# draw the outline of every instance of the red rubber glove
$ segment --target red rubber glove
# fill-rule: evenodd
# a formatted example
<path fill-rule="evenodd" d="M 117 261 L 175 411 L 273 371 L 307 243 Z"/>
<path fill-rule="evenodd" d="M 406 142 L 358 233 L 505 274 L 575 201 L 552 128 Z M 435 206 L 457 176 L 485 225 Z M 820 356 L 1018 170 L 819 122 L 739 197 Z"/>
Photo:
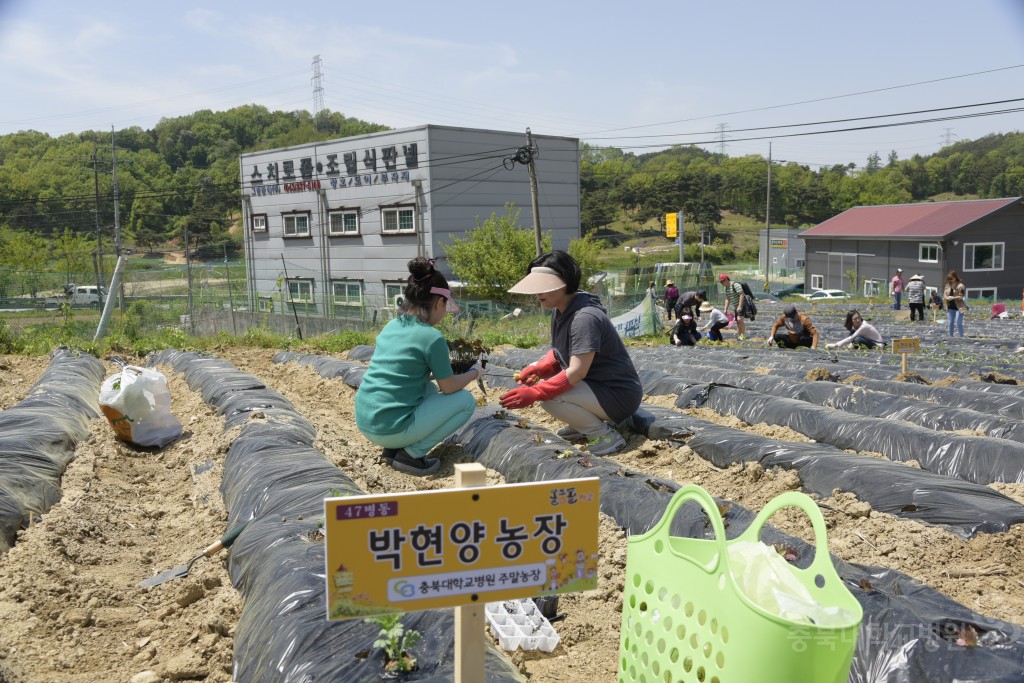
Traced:
<path fill-rule="evenodd" d="M 542 379 L 547 379 L 553 376 L 561 370 L 561 367 L 555 356 L 553 348 L 546 355 L 536 362 L 523 368 L 518 374 L 518 383 L 525 385 L 534 385 Z"/>
<path fill-rule="evenodd" d="M 553 377 L 534 386 L 524 386 L 510 390 L 500 397 L 500 403 L 503 408 L 526 408 L 538 401 L 548 400 L 563 393 L 572 387 L 564 370 Z"/>

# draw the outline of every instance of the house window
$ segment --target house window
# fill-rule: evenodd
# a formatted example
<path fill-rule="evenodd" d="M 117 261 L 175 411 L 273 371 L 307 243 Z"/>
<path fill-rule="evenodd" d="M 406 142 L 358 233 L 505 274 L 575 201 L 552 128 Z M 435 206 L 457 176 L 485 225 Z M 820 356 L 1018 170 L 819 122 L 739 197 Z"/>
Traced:
<path fill-rule="evenodd" d="M 333 236 L 348 235 L 359 235 L 359 214 L 358 210 L 346 210 L 344 211 L 334 211 L 329 213 L 329 234 Z"/>
<path fill-rule="evenodd" d="M 274 307 L 273 299 L 270 297 L 258 297 L 257 303 L 258 311 L 263 312 L 272 312 Z"/>
<path fill-rule="evenodd" d="M 1004 243 L 973 243 L 964 245 L 964 252 L 963 271 L 1003 270 Z"/>
<path fill-rule="evenodd" d="M 937 244 L 921 243 L 923 244 L 919 244 L 919 262 L 930 263 L 938 263 L 938 253 L 939 249 Z"/>
<path fill-rule="evenodd" d="M 357 281 L 344 280 L 332 282 L 334 304 L 337 306 L 347 306 L 358 307 L 362 305 L 362 283 Z"/>
<path fill-rule="evenodd" d="M 306 237 L 310 236 L 310 217 L 309 213 L 294 213 L 292 214 L 283 214 L 284 237 Z"/>
<path fill-rule="evenodd" d="M 997 292 L 996 288 L 968 288 L 966 291 L 966 299 L 986 299 L 993 300 L 996 298 Z"/>
<path fill-rule="evenodd" d="M 385 283 L 385 308 L 392 309 L 397 308 L 396 301 L 400 298 L 404 299 L 405 285 L 401 284 Z"/>
<path fill-rule="evenodd" d="M 310 280 L 289 280 L 288 285 L 289 301 L 293 303 L 312 303 L 313 299 L 313 282 Z"/>
<path fill-rule="evenodd" d="M 823 289 L 824 281 L 824 276 L 812 274 L 811 277 L 811 286 L 812 290 Z"/>
<path fill-rule="evenodd" d="M 875 297 L 880 296 L 884 284 L 882 280 L 865 279 L 863 287 L 863 293 L 865 297 Z"/>
<path fill-rule="evenodd" d="M 267 232 L 267 214 L 255 214 L 251 216 L 251 228 L 253 232 Z"/>
<path fill-rule="evenodd" d="M 804 268 L 805 266 L 805 260 L 801 259 L 797 259 L 796 262 L 796 267 L 799 268 Z"/>
<path fill-rule="evenodd" d="M 414 207 L 396 207 L 381 210 L 382 216 L 382 232 L 391 234 L 404 233 L 415 233 Z"/>

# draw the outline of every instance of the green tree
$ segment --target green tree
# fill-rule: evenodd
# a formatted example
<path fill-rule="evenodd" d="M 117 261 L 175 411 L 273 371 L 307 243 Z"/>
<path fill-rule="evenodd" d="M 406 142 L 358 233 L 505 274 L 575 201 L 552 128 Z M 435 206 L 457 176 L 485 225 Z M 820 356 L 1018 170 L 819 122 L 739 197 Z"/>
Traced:
<path fill-rule="evenodd" d="M 48 263 L 48 245 L 46 240 L 34 234 L 5 229 L 0 237 L 0 262 L 8 268 L 21 274 L 22 293 L 28 293 L 34 297 L 38 295 L 42 285 L 42 274 Z"/>
<path fill-rule="evenodd" d="M 475 229 L 467 231 L 467 237 L 462 239 L 455 237 L 445 250 L 449 266 L 453 274 L 465 284 L 465 292 L 472 297 L 508 302 L 514 300 L 515 295 L 510 295 L 507 290 L 523 277 L 529 264 L 536 256 L 535 236 L 532 229 L 522 227 L 519 222 L 520 210 L 510 203 L 505 205 L 504 215 L 492 213 L 491 217 L 481 222 L 477 216 Z M 545 252 L 551 249 L 551 234 L 543 234 L 542 239 L 542 248 Z"/>
<path fill-rule="evenodd" d="M 64 233 L 53 241 L 53 255 L 65 273 L 65 282 L 71 283 L 74 274 L 86 273 L 90 270 L 92 253 L 95 248 L 95 243 L 88 237 L 76 235 L 69 229 L 65 228 Z"/>
<path fill-rule="evenodd" d="M 592 276 L 601 270 L 599 263 L 600 253 L 609 246 L 606 241 L 595 238 L 592 231 L 581 238 L 571 241 L 567 251 L 577 262 L 581 269 L 581 290 L 587 290 L 587 284 Z"/>
<path fill-rule="evenodd" d="M 865 173 L 872 174 L 878 171 L 881 166 L 880 161 L 880 156 L 877 151 L 871 153 L 868 157 L 865 169 Z"/>

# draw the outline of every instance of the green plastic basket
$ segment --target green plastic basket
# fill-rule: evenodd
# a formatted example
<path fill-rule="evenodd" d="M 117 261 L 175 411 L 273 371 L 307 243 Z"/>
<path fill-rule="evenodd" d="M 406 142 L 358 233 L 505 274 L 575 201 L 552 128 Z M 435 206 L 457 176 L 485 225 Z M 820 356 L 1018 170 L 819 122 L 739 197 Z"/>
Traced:
<path fill-rule="evenodd" d="M 803 494 L 789 491 L 770 501 L 742 535 L 727 542 L 719 509 L 706 490 L 691 484 L 675 493 L 661 520 L 647 533 L 629 538 L 620 645 L 618 682 L 623 683 L 844 683 L 848 677 L 862 614 L 862 607 L 839 579 L 829 557 L 824 519 L 813 500 Z M 727 544 L 743 541 L 758 541 L 762 527 L 777 510 L 791 505 L 805 511 L 814 526 L 816 552 L 812 563 L 806 570 L 790 567 L 819 605 L 840 607 L 856 617 L 846 626 L 829 628 L 790 620 L 770 614 L 751 602 L 736 584 L 730 571 Z M 690 499 L 699 503 L 708 515 L 716 537 L 712 540 L 671 537 L 670 526 L 681 505 Z"/>

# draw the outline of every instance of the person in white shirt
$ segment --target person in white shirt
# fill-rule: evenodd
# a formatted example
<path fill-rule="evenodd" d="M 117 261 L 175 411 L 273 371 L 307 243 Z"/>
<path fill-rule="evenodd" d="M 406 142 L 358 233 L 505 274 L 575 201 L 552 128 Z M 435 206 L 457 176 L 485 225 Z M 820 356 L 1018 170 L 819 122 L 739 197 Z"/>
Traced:
<path fill-rule="evenodd" d="M 852 343 L 854 348 L 865 348 L 870 349 L 881 348 L 884 344 L 884 340 L 875 327 L 864 321 L 857 310 L 850 310 L 843 325 L 851 335 L 837 342 L 826 344 L 827 349 L 839 348 Z"/>
<path fill-rule="evenodd" d="M 712 341 L 723 341 L 721 330 L 728 326 L 729 321 L 725 314 L 715 307 L 708 301 L 704 301 L 698 309 L 703 314 L 709 314 L 705 324 L 699 328 L 702 331 L 707 331 L 707 338 Z"/>

